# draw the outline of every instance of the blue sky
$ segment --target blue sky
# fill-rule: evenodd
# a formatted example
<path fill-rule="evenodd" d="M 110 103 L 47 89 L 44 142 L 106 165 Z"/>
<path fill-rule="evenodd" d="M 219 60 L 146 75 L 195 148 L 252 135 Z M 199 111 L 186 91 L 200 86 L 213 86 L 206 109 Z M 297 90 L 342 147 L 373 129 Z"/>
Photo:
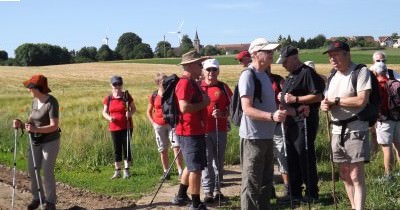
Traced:
<path fill-rule="evenodd" d="M 300 37 L 311 38 L 323 33 L 326 37 L 337 36 L 370 35 L 376 37 L 383 35 L 390 35 L 394 32 L 400 33 L 399 2 L 394 0 L 279 0 L 272 1 L 266 0 L 228 0 L 224 1 L 212 0 L 191 1 L 167 0 L 68 0 L 25 0 L 15 1 L 0 0 L 0 15 L 1 19 L 0 40 L 0 50 L 6 50 L 10 57 L 14 57 L 14 50 L 23 43 L 47 43 L 78 50 L 85 46 L 94 46 L 98 48 L 102 45 L 102 41 L 107 33 L 110 48 L 115 49 L 119 37 L 126 32 L 134 32 L 154 49 L 157 43 L 163 40 L 163 35 L 175 47 L 178 43 L 177 34 L 170 34 L 166 32 L 175 31 L 184 20 L 182 33 L 188 35 L 193 40 L 197 28 L 201 44 L 205 45 L 241 43 L 248 43 L 259 36 L 275 42 L 279 35 L 290 36 L 297 41 Z"/>

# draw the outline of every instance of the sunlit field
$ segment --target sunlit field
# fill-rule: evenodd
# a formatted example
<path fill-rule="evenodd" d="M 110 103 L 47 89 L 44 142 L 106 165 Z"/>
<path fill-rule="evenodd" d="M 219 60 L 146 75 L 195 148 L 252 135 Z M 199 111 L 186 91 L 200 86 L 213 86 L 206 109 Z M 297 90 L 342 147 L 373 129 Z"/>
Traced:
<path fill-rule="evenodd" d="M 118 196 L 126 196 L 137 198 L 154 190 L 162 173 L 152 127 L 148 121 L 145 113 L 149 96 L 156 88 L 153 82 L 153 76 L 158 72 L 182 74 L 181 67 L 176 65 L 125 63 L 90 63 L 82 64 L 65 65 L 42 67 L 0 67 L 0 164 L 12 165 L 13 139 L 12 119 L 18 118 L 26 121 L 31 102 L 31 97 L 27 89 L 23 87 L 22 82 L 34 74 L 41 73 L 48 77 L 49 86 L 60 105 L 60 126 L 62 130 L 61 149 L 57 162 L 56 175 L 57 181 L 65 182 L 75 187 L 86 188 L 93 191 Z M 108 129 L 108 124 L 103 118 L 101 112 L 103 107 L 102 102 L 103 98 L 110 93 L 111 89 L 109 82 L 111 75 L 121 75 L 124 80 L 124 86 L 133 96 L 137 109 L 134 119 L 133 146 L 133 177 L 127 180 L 108 181 L 113 171 L 113 152 Z M 367 205 L 368 209 L 400 209 L 400 203 L 399 180 L 391 183 L 379 183 L 375 180 L 383 174 L 383 165 L 382 156 L 379 152 L 377 157 L 366 167 L 367 171 L 368 192 Z M 320 129 L 317 141 L 317 154 L 320 183 L 321 203 L 316 206 L 321 209 L 332 209 L 329 156 L 325 114 L 321 114 Z M 239 164 L 239 152 L 237 128 L 233 128 L 229 135 L 226 164 Z M 219 78 L 229 84 L 233 88 L 240 74 L 242 67 L 238 65 L 222 65 Z M 26 134 L 18 140 L 18 168 L 26 171 L 26 150 L 28 143 Z M 337 181 L 336 184 L 340 203 L 338 208 L 343 209 L 350 207 L 342 183 Z M 320 74 L 327 75 L 330 69 L 329 64 L 317 64 L 316 69 Z M 280 65 L 272 64 L 272 71 L 283 76 L 288 74 Z M 389 65 L 389 68 L 400 69 L 400 65 Z M 176 170 L 172 173 L 176 177 Z"/>

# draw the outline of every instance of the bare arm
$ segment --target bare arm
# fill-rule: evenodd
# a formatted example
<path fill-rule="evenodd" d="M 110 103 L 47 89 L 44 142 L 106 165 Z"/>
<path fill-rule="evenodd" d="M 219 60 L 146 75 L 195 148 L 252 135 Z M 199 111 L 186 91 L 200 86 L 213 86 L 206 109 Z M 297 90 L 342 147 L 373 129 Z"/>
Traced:
<path fill-rule="evenodd" d="M 154 122 L 152 118 L 153 110 L 154 107 L 152 103 L 149 103 L 147 107 L 147 109 L 146 113 L 147 117 L 152 124 L 154 124 Z"/>
<path fill-rule="evenodd" d="M 109 106 L 105 105 L 103 107 L 103 112 L 102 113 L 104 118 L 109 121 L 112 122 L 112 117 L 107 113 L 108 107 Z"/>
<path fill-rule="evenodd" d="M 242 96 L 241 99 L 242 107 L 243 111 L 246 115 L 252 119 L 256 120 L 269 121 L 273 121 L 282 122 L 286 118 L 287 112 L 286 110 L 278 110 L 272 113 L 273 112 L 265 112 L 260 110 L 253 107 L 252 98 L 247 96 Z"/>
<path fill-rule="evenodd" d="M 345 107 L 356 107 L 365 106 L 368 102 L 370 91 L 371 90 L 364 90 L 366 91 L 361 91 L 357 93 L 357 96 L 347 97 L 340 97 L 340 100 L 339 105 Z M 328 98 L 327 101 L 328 105 L 335 105 L 335 98 Z"/>
<path fill-rule="evenodd" d="M 287 93 L 285 96 L 285 101 L 288 103 L 296 103 L 296 99 L 297 101 L 297 103 L 307 104 L 311 104 L 319 102 L 323 99 L 322 96 L 322 94 L 316 94 L 318 95 L 311 94 L 303 96 L 294 96 L 294 95 Z M 297 97 L 297 99 L 295 98 Z"/>
<path fill-rule="evenodd" d="M 25 126 L 26 130 L 30 132 L 39 133 L 49 133 L 57 131 L 59 127 L 59 119 L 57 118 L 53 118 L 51 119 L 50 120 L 50 124 L 45 126 L 37 127 L 36 127 L 32 124 L 26 123 Z"/>

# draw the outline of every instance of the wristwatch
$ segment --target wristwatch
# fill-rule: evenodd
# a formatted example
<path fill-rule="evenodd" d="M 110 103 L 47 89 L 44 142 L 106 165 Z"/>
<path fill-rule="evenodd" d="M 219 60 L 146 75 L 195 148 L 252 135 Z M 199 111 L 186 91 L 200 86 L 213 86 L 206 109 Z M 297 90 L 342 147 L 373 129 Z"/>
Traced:
<path fill-rule="evenodd" d="M 335 105 L 339 105 L 340 101 L 340 97 L 335 97 Z"/>

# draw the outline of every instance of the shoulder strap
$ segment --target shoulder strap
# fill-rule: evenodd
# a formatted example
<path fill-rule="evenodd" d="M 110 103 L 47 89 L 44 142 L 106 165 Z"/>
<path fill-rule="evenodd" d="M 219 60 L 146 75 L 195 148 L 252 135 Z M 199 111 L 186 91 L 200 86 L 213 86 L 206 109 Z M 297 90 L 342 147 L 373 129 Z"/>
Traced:
<path fill-rule="evenodd" d="M 394 73 L 392 69 L 388 69 L 388 73 L 390 81 L 391 80 L 395 80 L 395 78 Z"/>
<path fill-rule="evenodd" d="M 328 90 L 329 85 L 331 81 L 331 80 L 336 73 L 338 71 L 335 69 L 331 69 L 330 73 L 327 79 L 327 80 L 326 90 Z"/>
<path fill-rule="evenodd" d="M 157 90 L 153 91 L 153 92 L 151 96 L 151 102 L 154 106 L 154 103 L 155 99 L 158 94 L 158 90 Z"/>
<path fill-rule="evenodd" d="M 350 73 L 352 74 L 351 78 L 352 76 L 351 80 L 353 87 L 355 91 L 356 96 L 357 94 L 357 85 L 358 75 L 360 71 L 363 67 L 366 67 L 366 65 L 362 64 L 358 64 L 355 69 Z"/>
<path fill-rule="evenodd" d="M 110 104 L 112 95 L 110 95 L 112 94 L 108 95 L 107 100 L 107 113 L 109 114 L 110 113 L 109 108 L 110 110 Z"/>
<path fill-rule="evenodd" d="M 218 81 L 218 82 L 217 86 L 222 90 L 227 97 L 230 103 L 230 98 L 226 89 L 225 84 L 224 82 Z"/>

